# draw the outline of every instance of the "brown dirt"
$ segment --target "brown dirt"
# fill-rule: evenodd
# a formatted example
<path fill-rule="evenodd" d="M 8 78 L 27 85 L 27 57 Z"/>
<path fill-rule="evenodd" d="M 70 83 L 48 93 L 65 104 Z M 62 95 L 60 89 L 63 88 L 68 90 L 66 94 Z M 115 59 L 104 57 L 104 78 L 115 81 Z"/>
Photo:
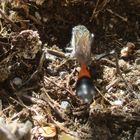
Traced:
<path fill-rule="evenodd" d="M 58 139 L 65 140 L 65 138 L 60 138 L 62 130 L 66 134 L 74 135 L 77 139 L 98 140 L 107 140 L 111 139 L 118 140 L 140 140 L 140 134 L 140 60 L 139 58 L 140 54 L 140 4 L 139 0 L 109 1 L 111 0 L 62 0 L 58 1 L 54 0 L 8 0 L 0 2 L 0 62 L 0 101 L 2 102 L 0 106 L 0 114 L 7 122 L 17 120 L 22 123 L 29 119 L 32 123 L 32 133 L 33 139 L 41 139 L 40 135 L 37 131 L 33 131 L 35 128 L 45 126 L 52 122 L 57 128 L 57 135 L 52 139 Z M 95 37 L 91 52 L 95 55 L 115 50 L 117 55 L 112 55 L 93 62 L 94 69 L 93 76 L 93 82 L 97 90 L 98 95 L 90 106 L 81 104 L 80 100 L 75 94 L 75 88 L 78 72 L 78 63 L 74 60 L 67 60 L 63 55 L 67 53 L 65 49 L 71 39 L 71 32 L 73 27 L 80 24 L 85 25 L 90 31 L 95 34 Z M 71 103 L 69 109 L 64 111 L 61 107 L 62 100 L 67 100 Z M 45 48 L 50 50 L 45 54 L 47 58 L 43 58 Z M 124 48 L 130 48 L 125 52 Z"/>

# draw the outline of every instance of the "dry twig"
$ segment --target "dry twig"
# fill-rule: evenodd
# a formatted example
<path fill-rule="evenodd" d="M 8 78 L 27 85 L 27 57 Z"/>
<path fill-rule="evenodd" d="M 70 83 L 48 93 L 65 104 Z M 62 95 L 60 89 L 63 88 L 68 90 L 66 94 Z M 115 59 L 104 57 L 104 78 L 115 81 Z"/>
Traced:
<path fill-rule="evenodd" d="M 115 53 L 116 67 L 117 72 L 120 76 L 124 82 L 127 87 L 127 88 L 131 96 L 132 94 L 135 95 L 136 98 L 138 96 L 136 92 L 135 92 L 130 84 L 128 84 L 128 83 L 123 76 L 120 69 L 118 61 L 118 57 L 117 53 Z"/>
<path fill-rule="evenodd" d="M 12 25 L 17 29 L 19 29 L 19 27 L 12 21 L 5 15 L 1 9 L 0 8 L 0 13 L 4 19 Z"/>
<path fill-rule="evenodd" d="M 48 53 L 56 56 L 62 58 L 67 58 L 64 53 L 56 50 L 48 49 L 47 50 Z"/>
<path fill-rule="evenodd" d="M 44 75 L 44 79 L 47 84 L 47 80 L 48 81 L 52 83 L 56 86 L 68 92 L 70 95 L 75 96 L 73 93 L 73 92 L 66 88 L 55 83 L 57 82 L 53 81 L 49 78 L 45 76 Z"/>
<path fill-rule="evenodd" d="M 114 15 L 122 20 L 122 21 L 127 22 L 128 21 L 127 17 L 123 17 L 119 15 L 119 14 L 114 12 L 110 9 L 106 9 L 108 12 Z"/>

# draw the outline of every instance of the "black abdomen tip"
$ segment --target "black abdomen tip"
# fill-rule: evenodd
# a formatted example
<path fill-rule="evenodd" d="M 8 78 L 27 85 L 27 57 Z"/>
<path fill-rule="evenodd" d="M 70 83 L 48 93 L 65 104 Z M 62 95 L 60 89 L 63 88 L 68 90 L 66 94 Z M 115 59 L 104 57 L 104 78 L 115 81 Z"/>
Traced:
<path fill-rule="evenodd" d="M 76 87 L 76 92 L 77 96 L 78 96 L 82 99 L 84 103 L 90 103 L 95 95 L 96 94 L 95 89 L 93 85 L 92 80 L 88 77 L 80 77 L 82 78 L 78 79 Z"/>

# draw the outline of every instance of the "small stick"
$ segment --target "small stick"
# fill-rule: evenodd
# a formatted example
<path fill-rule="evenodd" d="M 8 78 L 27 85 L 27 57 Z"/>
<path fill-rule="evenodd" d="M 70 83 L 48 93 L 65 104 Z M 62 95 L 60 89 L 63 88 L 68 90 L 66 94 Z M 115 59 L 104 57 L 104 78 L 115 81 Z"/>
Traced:
<path fill-rule="evenodd" d="M 0 8 L 0 13 L 4 19 L 14 26 L 15 28 L 19 29 L 19 27 L 12 21 L 5 15 L 1 9 Z"/>
<path fill-rule="evenodd" d="M 96 56 L 95 59 L 93 56 L 92 59 L 93 60 L 96 59 L 94 60 L 99 60 L 105 57 L 110 55 L 114 55 L 115 54 L 115 50 L 110 51 L 112 52 L 106 52 Z"/>
<path fill-rule="evenodd" d="M 11 45 L 9 43 L 1 42 L 0 40 L 0 45 L 9 46 Z"/>
<path fill-rule="evenodd" d="M 110 60 L 105 58 L 102 58 L 103 63 L 104 61 L 108 64 L 111 65 L 111 66 L 116 68 L 116 64 Z"/>
<path fill-rule="evenodd" d="M 97 0 L 97 2 L 93 11 L 92 15 L 90 19 L 90 23 L 92 21 L 96 12 L 96 10 L 98 6 L 100 0 Z"/>
<path fill-rule="evenodd" d="M 67 64 L 69 61 L 74 60 L 74 59 L 69 58 L 67 59 L 58 66 L 56 68 L 57 71 L 63 66 Z"/>
<path fill-rule="evenodd" d="M 47 77 L 45 76 L 43 77 L 46 79 L 44 79 L 47 84 L 47 80 L 48 81 L 52 83 L 58 87 L 66 91 L 71 95 L 74 96 L 74 95 L 71 91 L 64 87 L 58 85 L 58 83 L 57 85 L 55 81 L 53 81 Z"/>
<path fill-rule="evenodd" d="M 52 116 L 52 115 L 49 114 L 49 118 L 58 128 L 66 133 L 71 135 L 75 137 L 77 137 L 77 133 L 73 131 L 69 131 L 71 130 L 63 126 L 65 124 L 63 123 L 64 124 L 57 122 L 59 121 L 55 121 Z"/>
<path fill-rule="evenodd" d="M 67 58 L 64 53 L 56 50 L 48 49 L 47 48 L 47 52 L 50 54 L 54 55 L 58 57 L 65 58 Z"/>
<path fill-rule="evenodd" d="M 33 16 L 32 15 L 28 15 L 29 18 L 35 22 L 35 24 L 42 25 L 41 21 L 37 19 Z"/>
<path fill-rule="evenodd" d="M 21 96 L 29 100 L 34 103 L 43 105 L 43 107 L 46 103 L 46 102 L 40 99 L 27 95 L 22 94 L 24 95 Z"/>
<path fill-rule="evenodd" d="M 15 99 L 11 97 L 9 98 L 14 101 L 23 107 L 24 107 L 29 110 L 33 112 L 37 115 L 39 115 L 39 113 L 35 110 L 25 105 L 21 99 L 17 96 L 18 100 Z"/>
<path fill-rule="evenodd" d="M 98 0 L 94 9 L 92 15 L 90 19 L 90 21 L 91 23 L 94 17 L 97 18 L 98 15 L 103 9 L 109 1 L 107 0 L 103 0 L 103 1 L 100 5 L 101 8 L 97 11 L 97 8 L 99 4 L 99 0 Z"/>
<path fill-rule="evenodd" d="M 108 90 L 114 85 L 120 81 L 120 79 L 118 78 L 114 80 L 110 83 L 110 84 L 106 86 L 106 90 Z"/>
<path fill-rule="evenodd" d="M 18 92 L 23 89 L 25 85 L 27 85 L 30 81 L 34 79 L 39 72 L 41 72 L 42 66 L 43 68 L 43 63 L 45 59 L 45 53 L 44 51 L 40 59 L 39 65 L 36 71 L 33 72 L 27 81 L 26 81 L 19 87 Z"/>
<path fill-rule="evenodd" d="M 111 101 L 110 101 L 105 97 L 104 96 L 96 86 L 95 87 L 95 88 L 100 95 L 109 103 L 111 104 L 109 105 L 113 105 Z"/>
<path fill-rule="evenodd" d="M 123 76 L 120 69 L 118 61 L 118 56 L 116 52 L 115 55 L 116 60 L 115 58 L 116 64 L 116 68 L 117 72 L 123 80 L 127 87 L 130 94 L 132 95 L 132 93 L 137 97 L 138 96 L 132 88 L 132 86 L 128 84 L 128 83 Z"/>
<path fill-rule="evenodd" d="M 68 76 L 66 86 L 68 89 L 71 78 L 73 75 L 75 71 L 75 68 Z"/>
<path fill-rule="evenodd" d="M 49 96 L 45 89 L 43 89 L 44 92 L 46 96 L 47 97 L 43 99 L 47 102 L 47 105 L 48 103 L 50 107 L 55 111 L 57 115 L 59 115 L 60 118 L 65 121 L 70 119 L 68 117 L 60 107 L 60 105 Z"/>
<path fill-rule="evenodd" d="M 106 9 L 108 12 L 114 15 L 122 20 L 122 21 L 127 22 L 129 20 L 127 18 L 123 17 L 118 14 L 114 12 L 110 9 Z"/>

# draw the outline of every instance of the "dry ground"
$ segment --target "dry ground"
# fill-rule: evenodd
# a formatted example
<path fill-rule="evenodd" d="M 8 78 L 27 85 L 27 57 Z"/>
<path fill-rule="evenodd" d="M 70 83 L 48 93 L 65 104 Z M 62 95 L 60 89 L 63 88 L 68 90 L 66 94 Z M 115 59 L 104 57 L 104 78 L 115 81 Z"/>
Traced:
<path fill-rule="evenodd" d="M 12 123 L 12 129 L 15 128 L 11 135 L 8 127 L 3 129 L 5 123 L 1 123 L 0 134 L 2 140 L 13 140 L 15 135 L 21 140 L 30 139 L 30 135 L 33 139 L 76 140 L 74 139 L 86 140 L 140 140 L 140 51 L 140 0 L 94 0 L 30 0 L 1 0 L 0 3 L 0 116 L 5 120 L 7 125 Z M 85 105 L 81 104 L 80 100 L 75 94 L 75 86 L 77 78 L 79 66 L 76 60 L 64 57 L 66 53 L 65 49 L 68 45 L 71 39 L 71 31 L 73 27 L 80 24 L 85 25 L 95 36 L 94 42 L 92 48 L 93 56 L 104 53 L 108 53 L 115 49 L 115 54 L 103 58 L 99 60 L 93 60 L 91 67 L 93 71 L 93 83 L 96 88 L 97 95 L 93 102 L 89 105 Z M 64 109 L 62 107 L 63 100 L 69 102 L 68 108 Z M 19 127 L 13 127 L 16 120 Z M 20 126 L 19 123 L 25 123 L 25 126 Z M 41 131 L 41 127 L 48 132 Z M 49 135 L 49 130 L 54 133 Z M 5 138 L 9 134 L 11 138 Z M 28 119 L 32 124 L 27 123 Z M 18 137 L 16 131 L 20 133 Z M 31 136 L 29 133 L 31 127 Z M 25 129 L 20 130 L 21 127 Z"/>

